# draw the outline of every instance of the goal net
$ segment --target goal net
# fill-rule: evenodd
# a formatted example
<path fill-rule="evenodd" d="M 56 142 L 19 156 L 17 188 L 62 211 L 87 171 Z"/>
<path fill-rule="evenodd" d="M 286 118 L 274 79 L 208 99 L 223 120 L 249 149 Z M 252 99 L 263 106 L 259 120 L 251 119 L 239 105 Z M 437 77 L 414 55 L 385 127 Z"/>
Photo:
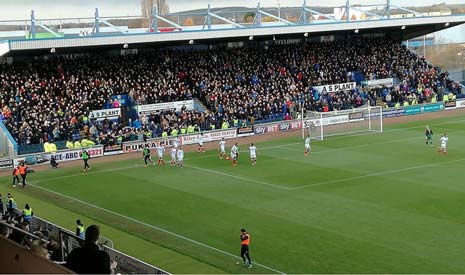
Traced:
<path fill-rule="evenodd" d="M 367 132 L 382 132 L 383 128 L 382 107 L 378 106 L 372 107 L 368 106 L 349 110 L 326 112 L 319 112 L 307 111 L 302 117 L 302 125 L 303 123 L 302 134 L 303 138 L 308 135 L 315 140 L 323 140 L 323 139 L 331 136 Z"/>

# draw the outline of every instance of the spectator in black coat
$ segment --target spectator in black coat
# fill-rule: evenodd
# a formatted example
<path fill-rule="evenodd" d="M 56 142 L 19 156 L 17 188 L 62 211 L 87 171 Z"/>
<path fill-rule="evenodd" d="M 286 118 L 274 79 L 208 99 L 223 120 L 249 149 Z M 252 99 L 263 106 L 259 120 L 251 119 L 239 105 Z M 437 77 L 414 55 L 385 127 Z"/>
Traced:
<path fill-rule="evenodd" d="M 108 253 L 101 250 L 97 244 L 98 238 L 99 240 L 100 230 L 99 226 L 95 225 L 91 225 L 86 229 L 84 246 L 76 248 L 69 254 L 67 260 L 66 267 L 75 272 L 79 274 L 109 274 L 113 273 L 113 269 L 116 268 L 116 262 L 110 262 L 110 258 Z"/>

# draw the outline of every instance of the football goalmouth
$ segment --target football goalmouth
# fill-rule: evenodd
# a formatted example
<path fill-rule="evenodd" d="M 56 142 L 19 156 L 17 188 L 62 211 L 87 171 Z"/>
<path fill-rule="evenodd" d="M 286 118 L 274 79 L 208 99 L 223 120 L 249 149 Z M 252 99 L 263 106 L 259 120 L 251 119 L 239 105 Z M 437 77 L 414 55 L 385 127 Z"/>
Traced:
<path fill-rule="evenodd" d="M 320 112 L 308 111 L 302 115 L 302 137 L 304 138 L 308 135 L 315 140 L 323 140 L 328 137 L 332 136 L 350 134 L 365 132 L 383 132 L 383 124 L 382 107 L 378 106 L 368 106 L 355 109 L 327 112 Z"/>

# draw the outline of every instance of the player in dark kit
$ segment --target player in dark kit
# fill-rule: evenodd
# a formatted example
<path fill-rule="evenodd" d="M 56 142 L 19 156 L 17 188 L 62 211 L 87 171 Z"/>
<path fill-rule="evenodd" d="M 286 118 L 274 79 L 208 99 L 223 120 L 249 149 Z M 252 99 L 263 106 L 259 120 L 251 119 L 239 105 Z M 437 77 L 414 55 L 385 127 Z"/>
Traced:
<path fill-rule="evenodd" d="M 243 264 L 249 268 L 252 268 L 252 264 L 249 253 L 250 237 L 249 233 L 244 229 L 241 229 L 241 233 L 240 237 L 241 241 L 241 257 L 243 260 Z"/>
<path fill-rule="evenodd" d="M 145 148 L 143 150 L 143 154 L 145 166 L 146 167 L 148 166 L 148 162 L 150 162 L 154 165 L 156 164 L 152 161 L 151 157 L 151 153 L 149 148 L 148 145 L 145 145 Z"/>
<path fill-rule="evenodd" d="M 426 142 L 425 146 L 431 145 L 429 146 L 433 147 L 432 139 L 433 135 L 433 131 L 428 127 L 430 126 L 426 126 L 425 134 Z"/>

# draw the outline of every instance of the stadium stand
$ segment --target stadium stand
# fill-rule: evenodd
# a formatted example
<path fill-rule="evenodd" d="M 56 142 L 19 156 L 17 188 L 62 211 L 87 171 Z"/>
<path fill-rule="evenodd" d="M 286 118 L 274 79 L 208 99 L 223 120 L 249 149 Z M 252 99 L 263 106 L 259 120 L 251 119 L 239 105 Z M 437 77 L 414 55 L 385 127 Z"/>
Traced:
<path fill-rule="evenodd" d="M 282 45 L 252 46 L 239 49 L 197 50 L 146 50 L 132 56 L 108 55 L 100 53 L 80 55 L 75 58 L 67 58 L 57 55 L 45 60 L 37 59 L 32 62 L 20 62 L 10 65 L 0 65 L 0 92 L 2 113 L 1 118 L 21 147 L 54 141 L 60 150 L 65 147 L 65 140 L 75 142 L 85 138 L 101 144 L 116 144 L 124 140 L 132 140 L 165 135 L 192 127 L 196 130 L 214 129 L 298 117 L 302 110 L 327 111 L 355 108 L 368 104 L 373 105 L 385 104 L 391 106 L 410 105 L 453 97 L 461 92 L 461 86 L 448 78 L 448 73 L 431 65 L 398 42 L 382 38 L 357 40 L 351 39 L 331 42 Z M 121 104 L 111 96 L 125 94 L 138 105 L 193 99 L 198 99 L 209 109 L 203 112 L 197 110 L 165 111 L 132 117 L 122 115 L 116 120 L 92 121 L 89 117 L 90 111 L 117 107 Z M 313 87 L 348 82 L 358 82 L 355 89 L 331 93 L 320 93 Z M 391 87 L 363 87 L 362 81 L 393 77 L 398 83 Z"/>

